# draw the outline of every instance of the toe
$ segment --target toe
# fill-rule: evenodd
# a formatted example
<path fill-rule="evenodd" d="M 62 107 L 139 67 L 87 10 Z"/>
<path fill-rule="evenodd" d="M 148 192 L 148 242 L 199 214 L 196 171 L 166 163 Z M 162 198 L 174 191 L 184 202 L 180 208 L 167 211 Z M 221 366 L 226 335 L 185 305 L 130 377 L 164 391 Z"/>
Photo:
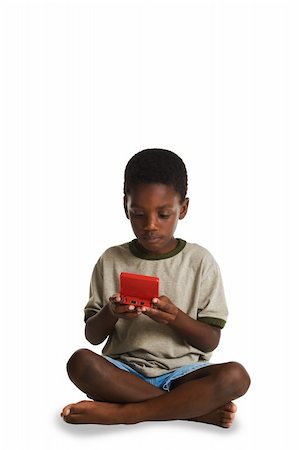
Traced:
<path fill-rule="evenodd" d="M 89 401 L 81 401 L 79 402 L 74 404 L 70 404 L 64 407 L 62 411 L 61 416 L 66 422 L 71 423 L 83 423 L 82 421 L 82 417 L 87 415 L 90 408 L 90 406 L 95 402 Z"/>
<path fill-rule="evenodd" d="M 70 414 L 64 417 L 64 421 L 68 423 L 75 424 L 85 423 L 84 422 L 82 414 L 74 414 L 70 413 Z"/>
<path fill-rule="evenodd" d="M 222 422 L 222 425 L 220 425 L 224 428 L 230 428 L 232 426 L 232 422 Z"/>
<path fill-rule="evenodd" d="M 220 420 L 222 420 L 222 422 L 227 423 L 232 423 L 234 419 L 234 417 L 224 417 Z"/>
<path fill-rule="evenodd" d="M 232 413 L 236 413 L 237 409 L 237 406 L 232 402 L 225 404 L 224 407 L 222 409 L 226 411 L 228 411 Z"/>
<path fill-rule="evenodd" d="M 62 411 L 61 413 L 61 417 L 65 417 L 69 415 L 70 414 L 72 409 L 74 405 L 72 404 L 68 404 L 70 405 L 65 406 Z"/>
<path fill-rule="evenodd" d="M 232 426 L 235 416 L 237 409 L 236 405 L 233 403 L 231 402 L 223 406 L 220 411 L 221 415 L 220 418 L 221 416 L 220 422 L 221 420 L 221 426 L 226 428 L 230 428 Z"/>

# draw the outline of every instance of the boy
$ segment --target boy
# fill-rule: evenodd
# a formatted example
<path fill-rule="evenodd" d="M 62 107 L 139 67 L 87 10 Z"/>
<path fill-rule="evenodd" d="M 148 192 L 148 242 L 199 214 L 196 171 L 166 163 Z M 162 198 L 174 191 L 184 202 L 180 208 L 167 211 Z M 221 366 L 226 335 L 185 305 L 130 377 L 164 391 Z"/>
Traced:
<path fill-rule="evenodd" d="M 87 349 L 81 349 L 74 353 L 68 362 L 67 369 L 70 378 L 91 400 L 65 406 L 61 414 L 65 421 L 71 423 L 130 424 L 144 421 L 184 419 L 208 423 L 229 428 L 232 424 L 236 410 L 233 400 L 245 394 L 250 384 L 250 379 L 245 369 L 239 363 L 209 364 L 211 353 L 218 345 L 221 331 L 226 322 L 227 310 L 219 268 L 210 253 L 202 247 L 174 237 L 177 222 L 185 217 L 188 209 L 186 168 L 181 158 L 171 151 L 159 149 L 148 149 L 138 153 L 131 158 L 125 169 L 124 194 L 124 208 L 136 237 L 132 242 L 110 248 L 103 254 L 94 268 L 90 289 L 90 298 L 85 308 L 85 335 L 90 343 L 97 345 L 108 339 L 101 356 Z M 127 305 L 120 303 L 119 276 L 122 271 L 159 277 L 161 297 L 153 299 L 153 307 Z"/>

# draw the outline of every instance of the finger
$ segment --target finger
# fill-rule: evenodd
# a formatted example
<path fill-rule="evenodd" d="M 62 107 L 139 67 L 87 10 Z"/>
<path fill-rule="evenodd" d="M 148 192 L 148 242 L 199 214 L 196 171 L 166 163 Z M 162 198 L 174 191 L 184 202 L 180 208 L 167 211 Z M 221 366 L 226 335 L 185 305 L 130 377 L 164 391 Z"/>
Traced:
<path fill-rule="evenodd" d="M 160 323 L 168 324 L 169 322 L 174 320 L 175 317 L 173 315 L 166 312 L 159 310 L 161 309 L 150 308 L 146 308 L 146 310 L 141 312 L 149 317 L 154 320 Z"/>
<path fill-rule="evenodd" d="M 109 298 L 109 301 L 118 303 L 122 300 L 121 299 L 120 293 L 117 293 L 115 294 Z"/>
<path fill-rule="evenodd" d="M 131 313 L 129 314 L 136 312 L 136 309 L 134 305 L 127 305 L 117 304 L 113 304 L 112 307 L 116 314 L 120 314 Z"/>
<path fill-rule="evenodd" d="M 113 313 L 117 318 L 128 319 L 134 319 L 139 316 L 141 315 L 141 311 L 136 309 L 137 308 L 133 305 L 120 305 L 112 304 L 111 307 Z"/>
<path fill-rule="evenodd" d="M 154 308 L 158 309 L 167 313 L 176 315 L 178 310 L 178 308 L 172 303 L 171 303 L 168 298 L 167 301 L 163 301 L 162 297 L 160 298 L 155 298 L 152 300 L 153 306 Z"/>

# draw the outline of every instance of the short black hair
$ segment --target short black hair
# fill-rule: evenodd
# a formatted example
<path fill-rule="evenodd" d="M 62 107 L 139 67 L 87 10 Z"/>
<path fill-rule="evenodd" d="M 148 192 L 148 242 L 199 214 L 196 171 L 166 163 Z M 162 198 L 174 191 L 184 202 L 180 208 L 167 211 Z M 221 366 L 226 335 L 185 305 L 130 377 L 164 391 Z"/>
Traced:
<path fill-rule="evenodd" d="M 128 162 L 125 169 L 124 180 L 124 194 L 130 194 L 133 188 L 140 184 L 159 183 L 172 186 L 180 196 L 182 202 L 185 198 L 187 193 L 187 187 L 188 183 L 187 172 L 184 162 L 178 155 L 171 151 L 163 149 L 154 148 L 143 150 L 134 155 Z"/>

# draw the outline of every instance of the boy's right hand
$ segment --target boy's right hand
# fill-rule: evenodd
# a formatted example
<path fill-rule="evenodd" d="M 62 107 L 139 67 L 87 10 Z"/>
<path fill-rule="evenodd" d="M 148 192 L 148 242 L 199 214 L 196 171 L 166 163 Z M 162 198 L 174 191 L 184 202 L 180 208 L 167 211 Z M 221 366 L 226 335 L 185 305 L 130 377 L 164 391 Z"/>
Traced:
<path fill-rule="evenodd" d="M 121 304 L 121 298 L 119 293 L 115 294 L 109 298 L 109 302 L 110 310 L 115 317 L 120 318 L 126 319 L 130 320 L 135 319 L 140 315 L 143 313 L 133 305 L 127 305 Z"/>

